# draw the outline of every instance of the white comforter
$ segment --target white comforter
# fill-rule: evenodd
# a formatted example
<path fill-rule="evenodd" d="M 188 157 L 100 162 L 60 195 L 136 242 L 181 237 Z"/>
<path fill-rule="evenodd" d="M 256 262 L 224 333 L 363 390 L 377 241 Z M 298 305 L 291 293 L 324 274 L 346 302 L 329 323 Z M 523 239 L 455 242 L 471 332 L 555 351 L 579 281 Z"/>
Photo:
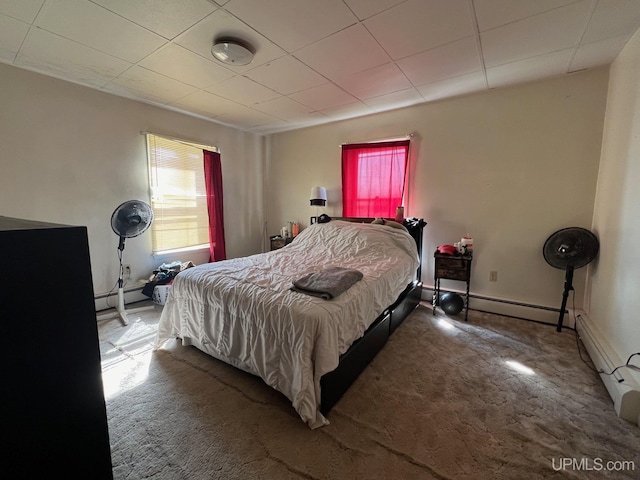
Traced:
<path fill-rule="evenodd" d="M 302 419 L 313 429 L 329 423 L 320 412 L 320 378 L 337 367 L 339 357 L 356 339 L 360 338 L 375 318 L 394 301 L 414 276 L 419 261 L 415 242 L 406 231 L 382 225 L 360 224 L 334 220 L 328 223 L 312 225 L 295 238 L 293 242 L 280 250 L 198 266 L 184 271 L 176 277 L 162 314 L 155 346 L 159 349 L 168 338 L 181 337 L 184 344 L 192 345 L 214 357 L 260 377 L 269 385 L 287 396 Z M 293 281 L 309 273 L 329 266 L 345 266 L 361 270 L 364 278 L 333 300 L 326 300 L 289 290 Z"/>

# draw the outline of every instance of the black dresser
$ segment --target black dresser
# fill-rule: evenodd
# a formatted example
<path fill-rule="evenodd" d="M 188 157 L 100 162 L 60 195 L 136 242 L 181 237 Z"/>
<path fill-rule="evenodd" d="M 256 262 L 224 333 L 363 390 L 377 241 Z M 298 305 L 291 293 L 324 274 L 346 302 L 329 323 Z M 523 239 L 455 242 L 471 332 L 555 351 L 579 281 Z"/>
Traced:
<path fill-rule="evenodd" d="M 3 476 L 13 479 L 61 478 L 91 480 L 113 478 L 107 420 L 103 388 L 87 229 L 4 217 L 0 217 L 0 244 L 2 253 L 0 283 L 0 315 L 4 336 L 0 351 L 0 370 L 2 385 L 0 400 L 2 447 L 0 454 Z"/>

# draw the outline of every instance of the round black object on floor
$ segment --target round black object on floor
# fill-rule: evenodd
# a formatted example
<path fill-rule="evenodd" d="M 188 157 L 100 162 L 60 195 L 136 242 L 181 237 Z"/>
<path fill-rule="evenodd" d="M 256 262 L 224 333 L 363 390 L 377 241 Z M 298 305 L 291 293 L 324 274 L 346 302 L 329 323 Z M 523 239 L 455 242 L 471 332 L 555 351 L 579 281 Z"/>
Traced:
<path fill-rule="evenodd" d="M 464 300 L 459 294 L 451 292 L 447 292 L 440 296 L 440 305 L 443 311 L 448 315 L 455 315 L 461 312 L 464 306 Z"/>

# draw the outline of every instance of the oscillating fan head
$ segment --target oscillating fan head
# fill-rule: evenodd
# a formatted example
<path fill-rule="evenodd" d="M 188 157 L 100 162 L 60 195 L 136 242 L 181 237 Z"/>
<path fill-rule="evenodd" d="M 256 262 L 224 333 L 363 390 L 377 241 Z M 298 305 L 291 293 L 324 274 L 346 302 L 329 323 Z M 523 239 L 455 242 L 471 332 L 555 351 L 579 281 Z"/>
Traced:
<path fill-rule="evenodd" d="M 125 238 L 129 238 L 138 236 L 148 229 L 152 222 L 154 216 L 153 211 L 149 205 L 143 201 L 131 200 L 123 203 L 115 209 L 112 215 L 111 222 L 112 230 L 119 236 Z"/>
<path fill-rule="evenodd" d="M 556 268 L 565 269 L 568 267 L 579 268 L 584 266 L 591 262 L 597 255 L 599 248 L 599 243 L 597 238 L 593 233 L 586 229 L 578 227 L 569 227 L 557 231 L 550 236 L 546 241 L 543 247 L 543 255 L 548 264 Z"/>

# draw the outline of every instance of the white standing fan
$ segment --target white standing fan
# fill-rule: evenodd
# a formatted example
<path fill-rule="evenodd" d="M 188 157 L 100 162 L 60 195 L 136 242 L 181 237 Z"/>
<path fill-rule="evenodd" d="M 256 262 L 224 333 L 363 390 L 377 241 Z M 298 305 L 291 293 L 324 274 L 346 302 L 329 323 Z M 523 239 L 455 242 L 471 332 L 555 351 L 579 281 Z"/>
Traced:
<path fill-rule="evenodd" d="M 150 227 L 154 217 L 152 208 L 146 203 L 136 200 L 130 200 L 117 207 L 113 213 L 111 219 L 111 226 L 113 230 L 119 237 L 118 253 L 119 261 L 118 300 L 115 312 L 110 313 L 96 317 L 100 320 L 111 318 L 119 316 L 124 325 L 128 325 L 128 313 L 134 313 L 140 311 L 153 309 L 155 306 L 150 306 L 142 307 L 126 310 L 124 303 L 124 295 L 123 264 L 122 257 L 125 244 L 125 239 L 138 236 L 144 232 Z"/>

